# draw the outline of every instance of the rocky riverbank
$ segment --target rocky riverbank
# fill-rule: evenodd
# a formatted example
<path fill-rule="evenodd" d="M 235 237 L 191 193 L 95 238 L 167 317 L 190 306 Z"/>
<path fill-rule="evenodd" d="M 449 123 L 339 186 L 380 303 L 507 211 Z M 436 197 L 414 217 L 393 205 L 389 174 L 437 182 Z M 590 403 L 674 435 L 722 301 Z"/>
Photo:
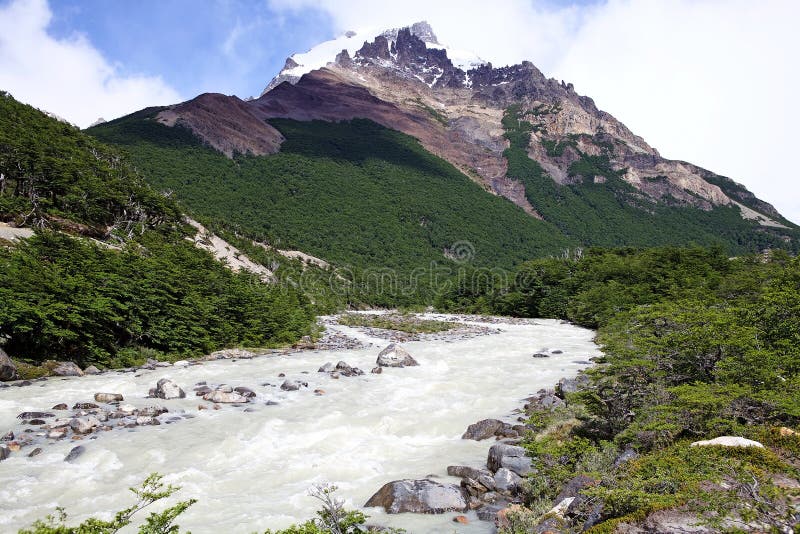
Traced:
<path fill-rule="evenodd" d="M 397 480 L 385 484 L 365 503 L 365 507 L 383 507 L 389 514 L 406 513 L 420 513 L 431 514 L 476 511 L 479 520 L 489 522 L 497 526 L 509 526 L 506 517 L 509 510 L 513 512 L 522 502 L 522 495 L 526 477 L 533 472 L 532 461 L 525 448 L 520 446 L 523 437 L 542 429 L 531 421 L 533 416 L 549 414 L 566 407 L 567 395 L 574 392 L 588 380 L 582 373 L 576 378 L 562 378 L 553 389 L 542 389 L 535 395 L 526 399 L 515 424 L 495 419 L 485 419 L 469 425 L 461 439 L 478 441 L 497 440 L 488 450 L 485 467 L 477 468 L 465 465 L 451 465 L 447 467 L 447 475 L 461 479 L 460 485 L 443 483 L 431 478 Z M 580 496 L 578 492 L 586 486 L 575 483 L 564 488 L 562 500 L 568 499 L 567 506 Z M 456 515 L 452 520 L 463 525 L 470 522 L 465 515 Z M 557 515 L 565 512 L 556 506 L 549 514 Z"/>

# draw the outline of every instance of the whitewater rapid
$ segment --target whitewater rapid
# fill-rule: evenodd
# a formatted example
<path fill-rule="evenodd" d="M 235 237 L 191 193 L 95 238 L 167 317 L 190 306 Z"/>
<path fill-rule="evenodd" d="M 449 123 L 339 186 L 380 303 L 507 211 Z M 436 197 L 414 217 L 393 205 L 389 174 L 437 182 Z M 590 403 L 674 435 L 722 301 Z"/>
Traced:
<path fill-rule="evenodd" d="M 526 324 L 486 324 L 502 332 L 468 339 L 407 342 L 402 345 L 419 361 L 419 367 L 385 369 L 378 375 L 369 373 L 381 348 L 389 342 L 338 325 L 334 328 L 374 344 L 359 350 L 307 351 L 248 360 L 208 362 L 198 366 L 161 368 L 151 371 L 53 379 L 20 388 L 0 388 L 0 434 L 20 427 L 16 415 L 23 411 L 46 410 L 59 403 L 91 402 L 95 392 L 123 393 L 126 402 L 139 407 L 160 404 L 171 410 L 162 419 L 182 410 L 194 417 L 167 424 L 99 433 L 96 440 L 63 441 L 43 446 L 42 455 L 28 459 L 26 448 L 0 463 L 0 532 L 13 532 L 63 505 L 73 524 L 93 514 L 109 519 L 112 513 L 133 504 L 127 487 L 136 486 L 151 472 L 164 473 L 166 482 L 183 487 L 172 500 L 194 498 L 199 501 L 177 520 L 181 527 L 196 534 L 216 532 L 246 533 L 281 528 L 312 517 L 319 504 L 307 494 L 313 483 L 333 482 L 349 508 L 360 508 L 386 481 L 434 476 L 441 481 L 460 482 L 446 475 L 447 465 L 484 467 L 490 443 L 459 439 L 468 425 L 483 418 L 498 418 L 514 423 L 524 398 L 586 367 L 585 360 L 600 353 L 593 341 L 594 332 L 553 320 L 539 320 Z M 454 513 L 435 516 L 404 514 L 391 517 L 379 509 L 366 509 L 370 523 L 403 527 L 409 532 L 491 532 L 494 527 L 469 512 L 470 525 L 452 523 Z M 225 405 L 219 410 L 197 410 L 202 402 L 191 389 L 199 381 L 251 387 L 259 396 L 244 409 Z M 187 399 L 173 400 L 145 399 L 149 389 L 162 377 L 171 377 L 187 391 Z M 363 376 L 335 379 L 316 371 L 322 364 L 341 360 L 367 371 Z M 281 374 L 308 382 L 308 389 L 290 392 L 280 390 Z M 64 463 L 64 456 L 78 443 L 87 450 L 75 463 Z M 546 347 L 564 351 L 549 358 L 532 358 L 533 352 Z M 315 388 L 325 390 L 325 395 L 314 395 Z"/>

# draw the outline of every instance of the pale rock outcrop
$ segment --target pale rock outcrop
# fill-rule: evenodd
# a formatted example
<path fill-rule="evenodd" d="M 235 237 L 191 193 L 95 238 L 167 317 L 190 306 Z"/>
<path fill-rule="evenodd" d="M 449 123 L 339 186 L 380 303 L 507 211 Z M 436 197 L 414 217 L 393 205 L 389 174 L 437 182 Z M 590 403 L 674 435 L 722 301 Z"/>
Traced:
<path fill-rule="evenodd" d="M 365 507 L 383 507 L 387 513 L 393 514 L 406 512 L 436 514 L 454 511 L 464 512 L 468 510 L 469 500 L 466 492 L 462 487 L 451 484 L 443 484 L 427 479 L 421 480 L 400 480 L 387 483 L 365 503 Z"/>
<path fill-rule="evenodd" d="M 691 443 L 691 447 L 700 446 L 712 446 L 735 447 L 750 447 L 765 448 L 760 442 L 741 437 L 733 436 L 722 436 L 709 440 L 698 441 Z"/>

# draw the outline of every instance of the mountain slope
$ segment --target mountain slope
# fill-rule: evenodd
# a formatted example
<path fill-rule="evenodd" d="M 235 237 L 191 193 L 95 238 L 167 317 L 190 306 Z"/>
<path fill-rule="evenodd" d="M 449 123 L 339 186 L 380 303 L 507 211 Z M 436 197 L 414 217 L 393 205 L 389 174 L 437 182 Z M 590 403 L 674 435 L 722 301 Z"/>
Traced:
<path fill-rule="evenodd" d="M 798 228 L 739 184 L 688 163 L 668 160 L 570 85 L 547 78 L 529 62 L 498 69 L 472 55 L 454 63 L 427 23 L 386 31 L 358 46 L 353 34 L 292 57 L 260 98 L 247 102 L 221 95 L 205 95 L 171 108 L 152 109 L 90 129 L 91 134 L 126 147 L 159 188 L 169 188 L 194 211 L 255 236 L 300 247 L 338 263 L 366 267 L 405 266 L 432 261 L 446 261 L 452 243 L 468 241 L 476 247 L 476 264 L 507 266 L 526 256 L 556 253 L 568 247 L 602 245 L 722 244 L 731 254 L 777 247 L 798 250 Z M 419 145 L 364 123 L 360 118 L 418 139 Z M 430 165 L 430 153 L 455 166 Z M 463 189 L 466 178 L 480 185 L 484 191 Z M 511 201 L 502 208 L 488 193 Z M 411 182 L 398 178 L 411 169 L 415 177 Z M 396 150 L 406 151 L 400 170 Z M 414 183 L 411 187 L 397 196 L 399 186 Z M 519 213 L 511 202 L 527 215 L 520 223 Z M 262 143 L 266 131 L 274 143 Z M 338 42 L 345 48 L 334 54 Z"/>
<path fill-rule="evenodd" d="M 193 242 L 196 230 L 182 222 L 183 215 L 175 202 L 155 192 L 118 152 L 87 135 L 1 93 L 0 98 L 0 220 L 35 229 L 35 235 L 18 242 L 0 239 L 0 342 L 4 351 L 19 360 L 35 363 L 48 359 L 71 360 L 82 365 L 120 366 L 143 362 L 146 357 L 179 358 L 237 345 L 260 346 L 291 342 L 313 331 L 315 309 L 304 294 L 290 286 L 261 284 L 258 276 L 244 272 L 235 273 Z"/>
<path fill-rule="evenodd" d="M 451 265 L 451 248 L 461 242 L 470 247 L 469 258 L 475 265 L 509 267 L 529 257 L 558 253 L 579 243 L 560 234 L 553 225 L 532 218 L 511 203 L 487 193 L 444 161 L 428 153 L 412 138 L 365 120 L 339 122 L 276 120 L 270 122 L 286 137 L 280 153 L 265 157 L 238 157 L 232 160 L 203 145 L 189 130 L 169 128 L 152 119 L 124 118 L 92 129 L 93 135 L 125 147 L 157 188 L 173 190 L 191 210 L 216 221 L 223 221 L 244 233 L 282 247 L 295 247 L 343 265 L 362 267 L 398 267 L 406 271 L 435 262 Z"/>

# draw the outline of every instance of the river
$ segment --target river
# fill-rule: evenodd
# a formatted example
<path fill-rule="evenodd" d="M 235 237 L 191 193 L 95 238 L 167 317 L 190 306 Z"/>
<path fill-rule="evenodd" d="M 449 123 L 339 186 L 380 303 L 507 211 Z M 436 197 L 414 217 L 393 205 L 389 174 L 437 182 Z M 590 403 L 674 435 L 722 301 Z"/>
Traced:
<path fill-rule="evenodd" d="M 310 351 L 238 361 L 220 360 L 189 367 L 172 367 L 134 373 L 115 372 L 77 378 L 57 378 L 20 388 L 0 389 L 0 433 L 23 430 L 15 416 L 22 411 L 46 410 L 56 404 L 92 401 L 95 392 L 123 393 L 126 402 L 139 407 L 157 404 L 170 408 L 163 421 L 183 411 L 190 416 L 174 423 L 102 432 L 94 439 L 55 442 L 34 458 L 28 458 L 26 448 L 0 463 L 0 532 L 13 532 L 63 505 L 72 524 L 93 514 L 109 518 L 112 512 L 133 504 L 127 487 L 136 486 L 151 472 L 164 473 L 166 482 L 183 487 L 170 502 L 193 497 L 199 501 L 177 520 L 181 527 L 197 534 L 216 532 L 249 533 L 278 528 L 312 517 L 319 504 L 307 494 L 314 483 L 333 482 L 350 509 L 361 507 L 383 484 L 391 480 L 435 476 L 441 481 L 459 482 L 445 474 L 448 464 L 484 467 L 490 441 L 479 442 L 459 439 L 468 425 L 485 417 L 515 421 L 523 398 L 552 385 L 561 377 L 575 375 L 589 357 L 599 355 L 592 331 L 551 320 L 537 320 L 522 324 L 486 324 L 502 332 L 468 339 L 415 341 L 402 344 L 419 362 L 419 367 L 387 368 L 380 375 L 369 374 L 378 353 L 388 342 L 340 325 L 334 328 L 374 344 L 358 350 Z M 391 517 L 379 509 L 366 509 L 370 523 L 403 527 L 409 532 L 491 532 L 494 526 L 469 513 L 470 525 L 453 524 L 453 514 L 430 516 L 403 514 Z M 193 396 L 192 387 L 200 381 L 250 387 L 259 394 L 246 413 L 242 407 L 224 406 L 218 410 L 197 410 L 203 401 Z M 146 399 L 147 392 L 162 377 L 171 377 L 187 391 L 187 398 L 172 400 Z M 341 360 L 367 371 L 363 376 L 335 379 L 316 370 L 322 363 Z M 308 382 L 308 390 L 281 391 L 279 373 Z M 73 463 L 63 462 L 65 455 L 78 443 L 87 451 Z M 546 347 L 564 351 L 549 358 L 532 358 L 533 351 Z"/>

